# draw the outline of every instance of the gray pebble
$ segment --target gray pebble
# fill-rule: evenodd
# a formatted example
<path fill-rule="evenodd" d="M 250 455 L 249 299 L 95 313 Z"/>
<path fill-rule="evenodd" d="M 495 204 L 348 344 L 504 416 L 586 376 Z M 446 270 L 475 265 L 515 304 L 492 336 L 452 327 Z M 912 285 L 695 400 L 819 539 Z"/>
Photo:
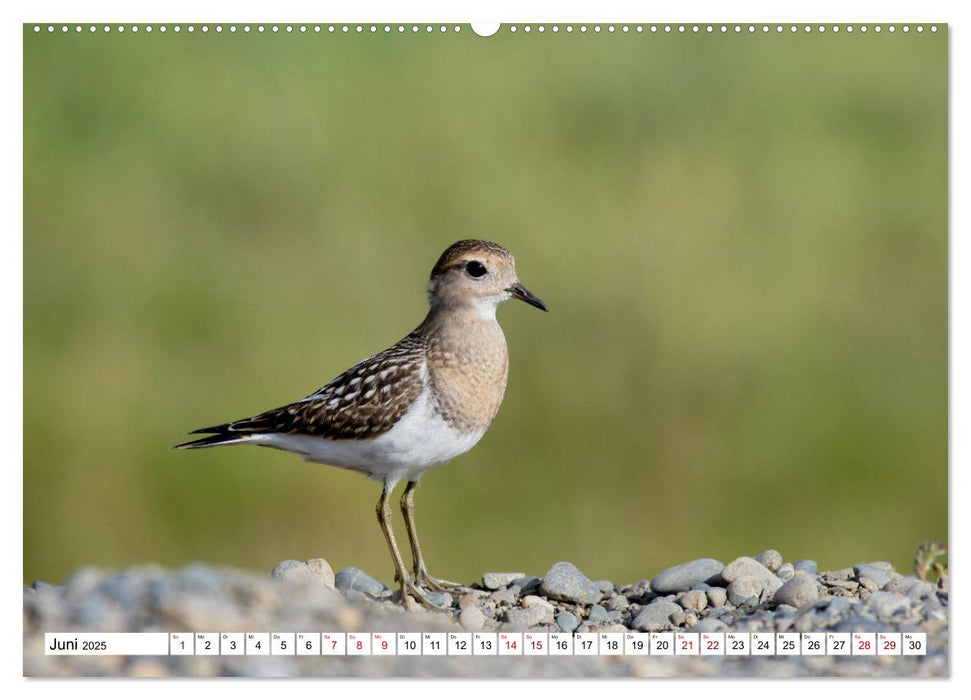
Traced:
<path fill-rule="evenodd" d="M 828 580 L 835 581 L 847 581 L 853 578 L 854 574 L 854 569 L 852 567 L 833 571 L 823 572 L 822 576 Z"/>
<path fill-rule="evenodd" d="M 602 606 L 598 604 L 592 606 L 590 611 L 585 621 L 589 624 L 599 623 L 607 620 L 609 616 L 607 610 Z"/>
<path fill-rule="evenodd" d="M 751 576 L 742 576 L 732 581 L 729 585 L 727 591 L 728 600 L 733 604 L 737 606 L 750 603 L 753 600 L 757 603 L 765 589 L 764 585 L 758 578 Z"/>
<path fill-rule="evenodd" d="M 727 626 L 720 619 L 710 617 L 701 620 L 692 628 L 691 632 L 706 633 L 714 633 L 726 629 Z"/>
<path fill-rule="evenodd" d="M 425 594 L 429 601 L 435 605 L 442 608 L 451 608 L 453 602 L 453 598 L 448 592 L 440 591 L 425 591 Z"/>
<path fill-rule="evenodd" d="M 469 606 L 462 609 L 459 618 L 459 624 L 467 631 L 480 631 L 485 623 L 485 617 L 481 609 L 475 606 Z"/>
<path fill-rule="evenodd" d="M 774 594 L 773 601 L 776 605 L 789 605 L 795 608 L 800 608 L 817 600 L 819 595 L 817 585 L 814 579 L 807 574 L 800 571 L 778 589 Z"/>
<path fill-rule="evenodd" d="M 779 551 L 772 549 L 764 551 L 753 558 L 759 563 L 766 567 L 769 571 L 776 572 L 783 563 L 783 557 Z"/>
<path fill-rule="evenodd" d="M 725 588 L 719 587 L 711 587 L 706 592 L 709 603 L 711 607 L 716 608 L 723 606 L 727 599 L 727 592 Z"/>
<path fill-rule="evenodd" d="M 555 610 L 553 605 L 546 600 L 537 596 L 530 595 L 524 597 L 521 602 L 521 606 L 525 609 L 542 611 L 542 615 L 539 621 L 540 624 L 548 624 L 554 622 Z"/>
<path fill-rule="evenodd" d="M 603 605 L 609 610 L 626 610 L 630 604 L 629 600 L 625 596 L 616 594 L 603 601 Z"/>
<path fill-rule="evenodd" d="M 606 580 L 598 580 L 592 582 L 599 590 L 605 594 L 607 594 L 615 590 L 615 587 L 612 581 Z"/>
<path fill-rule="evenodd" d="M 348 589 L 349 590 L 343 591 L 345 599 L 351 603 L 363 605 L 371 600 L 366 594 L 358 590 Z"/>
<path fill-rule="evenodd" d="M 639 631 L 653 632 L 672 629 L 678 626 L 684 622 L 684 611 L 676 604 L 662 600 L 658 600 L 642 608 L 633 619 L 632 627 Z"/>
<path fill-rule="evenodd" d="M 306 564 L 313 572 L 319 583 L 330 589 L 335 589 L 335 576 L 331 566 L 324 558 L 314 558 L 306 561 Z"/>
<path fill-rule="evenodd" d="M 485 573 L 482 578 L 483 584 L 486 589 L 493 590 L 504 588 L 515 580 L 527 576 L 523 573 L 518 572 L 514 573 Z"/>
<path fill-rule="evenodd" d="M 568 562 L 559 562 L 554 564 L 544 577 L 539 591 L 546 597 L 563 601 L 584 604 L 598 603 L 604 594 L 591 581 L 572 564 Z"/>
<path fill-rule="evenodd" d="M 513 605 L 520 598 L 521 590 L 516 585 L 509 588 L 504 588 L 493 592 L 490 596 L 490 600 L 491 600 L 498 604 Z"/>
<path fill-rule="evenodd" d="M 914 585 L 918 583 L 918 579 L 911 577 L 902 577 L 895 579 L 890 579 L 882 588 L 883 591 L 905 595 Z"/>
<path fill-rule="evenodd" d="M 776 576 L 778 577 L 783 581 L 787 581 L 792 578 L 795 573 L 795 567 L 790 563 L 785 563 L 775 571 Z"/>
<path fill-rule="evenodd" d="M 293 560 L 284 560 L 275 565 L 271 573 L 271 578 L 277 579 L 291 584 L 300 585 L 313 585 L 319 582 L 313 570 L 304 562 Z"/>
<path fill-rule="evenodd" d="M 838 620 L 849 614 L 854 604 L 847 598 L 831 596 L 818 599 L 813 605 L 813 614 L 816 624 L 822 626 L 829 626 Z"/>
<path fill-rule="evenodd" d="M 871 562 L 867 565 L 883 569 L 888 572 L 894 571 L 894 567 L 891 563 L 884 561 L 874 561 L 876 562 Z"/>
<path fill-rule="evenodd" d="M 814 560 L 799 560 L 793 564 L 795 570 L 804 572 L 811 575 L 815 575 L 818 571 L 818 565 Z"/>
<path fill-rule="evenodd" d="M 386 585 L 356 567 L 348 567 L 338 572 L 335 577 L 335 584 L 338 590 L 346 592 L 353 590 L 371 595 L 378 596 L 390 590 Z"/>
<path fill-rule="evenodd" d="M 523 576 L 512 581 L 509 585 L 511 587 L 518 587 L 520 590 L 522 595 L 530 595 L 538 592 L 542 582 L 539 578 L 531 576 Z"/>
<path fill-rule="evenodd" d="M 724 567 L 722 563 L 714 559 L 708 558 L 703 558 L 668 568 L 658 574 L 651 582 L 650 586 L 653 591 L 660 594 L 677 593 L 690 589 L 693 584 L 701 582 L 712 583 L 716 582 Z"/>
<path fill-rule="evenodd" d="M 580 619 L 572 613 L 567 612 L 563 612 L 556 617 L 556 623 L 563 632 L 572 632 L 580 625 Z"/>
<path fill-rule="evenodd" d="M 757 580 L 768 595 L 772 595 L 782 585 L 782 581 L 760 563 L 749 557 L 740 557 L 725 566 L 721 573 L 721 577 L 727 582 L 731 583 L 743 577 Z"/>
<path fill-rule="evenodd" d="M 936 590 L 935 585 L 925 581 L 918 581 L 911 586 L 906 593 L 906 597 L 912 600 L 920 600 L 934 595 Z"/>
<path fill-rule="evenodd" d="M 891 580 L 887 570 L 872 564 L 862 564 L 854 566 L 854 572 L 858 581 L 862 582 L 862 578 L 866 578 L 872 581 L 878 589 L 882 587 Z"/>
<path fill-rule="evenodd" d="M 708 604 L 708 598 L 705 591 L 693 589 L 682 594 L 678 599 L 678 603 L 683 609 L 699 612 L 705 609 Z"/>
<path fill-rule="evenodd" d="M 909 610 L 911 603 L 909 598 L 882 591 L 878 591 L 870 595 L 864 604 L 865 608 L 873 612 L 877 618 L 884 621 L 888 621 L 896 615 L 904 613 Z"/>
<path fill-rule="evenodd" d="M 511 608 L 506 611 L 505 616 L 505 620 L 510 626 L 523 628 L 530 627 L 540 624 L 543 619 L 546 615 L 546 611 L 538 606 L 534 606 L 529 608 Z"/>

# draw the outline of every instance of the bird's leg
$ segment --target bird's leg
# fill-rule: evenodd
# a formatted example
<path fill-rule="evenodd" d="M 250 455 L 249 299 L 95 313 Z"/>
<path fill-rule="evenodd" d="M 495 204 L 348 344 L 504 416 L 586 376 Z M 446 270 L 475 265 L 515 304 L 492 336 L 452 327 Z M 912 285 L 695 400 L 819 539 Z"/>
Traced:
<path fill-rule="evenodd" d="M 418 484 L 418 481 L 409 481 L 401 499 L 401 508 L 409 538 L 413 557 L 413 568 L 416 582 L 432 590 L 443 591 L 459 588 L 465 588 L 461 584 L 437 579 L 429 574 L 425 565 L 418 540 L 414 514 L 414 491 Z"/>
<path fill-rule="evenodd" d="M 436 609 L 439 608 L 428 599 L 424 593 L 415 585 L 405 568 L 392 528 L 391 520 L 390 496 L 394 486 L 385 483 L 382 489 L 382 494 L 376 506 L 377 517 L 391 553 L 395 568 L 395 581 L 400 584 L 400 602 L 405 608 L 409 607 L 409 597 L 415 598 L 424 606 Z"/>

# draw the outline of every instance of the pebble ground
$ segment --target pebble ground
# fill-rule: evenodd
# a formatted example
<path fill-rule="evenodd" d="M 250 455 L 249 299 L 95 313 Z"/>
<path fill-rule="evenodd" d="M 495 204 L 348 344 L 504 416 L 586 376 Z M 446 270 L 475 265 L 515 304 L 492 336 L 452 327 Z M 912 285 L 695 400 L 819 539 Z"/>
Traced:
<path fill-rule="evenodd" d="M 609 677 L 762 676 L 937 677 L 948 676 L 948 577 L 932 584 L 897 572 L 886 562 L 865 563 L 822 573 L 811 559 L 787 563 L 778 551 L 768 550 L 753 557 L 743 556 L 727 563 L 703 558 L 666 569 L 653 577 L 625 585 L 590 579 L 569 562 L 557 562 L 541 577 L 519 572 L 486 572 L 479 582 L 457 591 L 429 595 L 441 610 L 403 609 L 391 588 L 355 567 L 334 573 L 325 559 L 279 562 L 269 577 L 197 564 L 174 571 L 152 566 L 113 572 L 90 568 L 79 570 L 62 586 L 38 582 L 24 590 L 24 674 L 30 676 L 209 676 Z M 319 631 L 402 632 L 463 631 L 612 632 L 640 631 L 747 632 L 925 632 L 928 640 L 928 655 L 904 657 L 446 657 L 62 657 L 43 655 L 45 631 L 152 632 L 292 632 Z"/>

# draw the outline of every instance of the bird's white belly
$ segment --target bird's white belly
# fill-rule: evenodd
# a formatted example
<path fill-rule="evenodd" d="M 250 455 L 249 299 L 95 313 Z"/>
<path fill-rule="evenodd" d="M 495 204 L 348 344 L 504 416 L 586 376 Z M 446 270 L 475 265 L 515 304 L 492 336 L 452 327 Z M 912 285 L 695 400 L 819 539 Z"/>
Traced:
<path fill-rule="evenodd" d="M 251 436 L 251 444 L 257 444 L 298 453 L 308 460 L 361 471 L 376 480 L 396 483 L 402 479 L 415 480 L 428 468 L 443 464 L 471 449 L 485 433 L 485 428 L 468 434 L 455 430 L 437 412 L 426 388 L 390 430 L 376 437 L 362 440 L 333 440 L 309 436 L 277 433 Z"/>

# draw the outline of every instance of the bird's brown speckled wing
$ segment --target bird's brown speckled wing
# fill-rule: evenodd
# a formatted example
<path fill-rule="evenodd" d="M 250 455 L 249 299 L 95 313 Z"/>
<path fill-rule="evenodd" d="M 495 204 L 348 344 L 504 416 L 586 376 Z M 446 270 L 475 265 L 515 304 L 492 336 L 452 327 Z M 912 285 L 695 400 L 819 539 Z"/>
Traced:
<path fill-rule="evenodd" d="M 301 434 L 330 439 L 365 439 L 375 437 L 389 430 L 401 417 L 422 391 L 421 365 L 424 361 L 424 342 L 420 334 L 414 332 L 392 347 L 357 364 L 305 399 L 252 417 L 197 432 L 206 432 L 241 435 L 267 433 Z"/>

